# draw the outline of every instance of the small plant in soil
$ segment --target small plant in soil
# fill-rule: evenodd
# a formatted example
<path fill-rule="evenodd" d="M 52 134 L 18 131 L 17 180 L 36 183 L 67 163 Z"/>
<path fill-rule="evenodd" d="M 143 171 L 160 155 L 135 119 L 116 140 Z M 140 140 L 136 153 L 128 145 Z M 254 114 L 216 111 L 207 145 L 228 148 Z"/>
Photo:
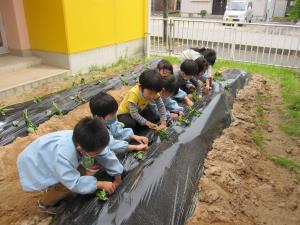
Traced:
<path fill-rule="evenodd" d="M 143 151 L 139 151 L 135 153 L 134 152 L 134 157 L 138 160 L 142 160 L 143 156 L 144 156 L 144 152 Z"/>
<path fill-rule="evenodd" d="M 14 127 L 18 127 L 19 126 L 19 122 L 20 121 L 16 120 L 12 122 L 12 124 Z"/>
<path fill-rule="evenodd" d="M 103 201 L 107 201 L 108 199 L 108 194 L 105 190 L 101 189 L 102 190 L 98 190 L 96 193 L 96 198 L 97 196 L 98 200 Z"/>
<path fill-rule="evenodd" d="M 89 169 L 93 166 L 95 162 L 94 158 L 90 157 L 83 157 L 85 158 L 81 161 L 81 165 L 86 169 Z"/>
<path fill-rule="evenodd" d="M 77 103 L 82 103 L 87 101 L 81 96 L 81 92 L 79 92 L 74 96 L 70 96 L 70 99 L 75 101 Z"/>
<path fill-rule="evenodd" d="M 180 117 L 179 117 L 176 123 L 176 125 L 182 125 L 183 124 L 187 126 L 191 125 L 191 122 L 186 118 L 182 116 Z"/>
<path fill-rule="evenodd" d="M 58 106 L 54 101 L 52 104 L 56 111 L 56 114 L 60 115 L 58 116 L 63 116 L 64 115 L 64 111 L 58 107 Z"/>
<path fill-rule="evenodd" d="M 213 80 L 216 81 L 224 81 L 224 78 L 223 78 L 221 73 L 220 72 L 216 72 L 213 77 Z"/>
<path fill-rule="evenodd" d="M 169 134 L 167 130 L 161 129 L 163 130 L 158 130 L 157 133 L 160 138 L 162 139 L 160 140 L 168 140 L 169 138 Z"/>
<path fill-rule="evenodd" d="M 86 82 L 85 78 L 81 78 L 80 83 L 81 84 L 86 84 Z"/>
<path fill-rule="evenodd" d="M 105 81 L 100 79 L 98 80 L 97 80 L 95 84 L 98 85 L 105 85 L 108 83 Z"/>
<path fill-rule="evenodd" d="M 122 76 L 119 77 L 119 78 L 122 83 L 123 86 L 128 86 L 128 83 L 129 85 L 128 79 Z"/>
<path fill-rule="evenodd" d="M 7 113 L 12 110 L 14 109 L 12 108 L 0 108 L 0 114 L 1 116 L 5 116 L 6 114 Z"/>
<path fill-rule="evenodd" d="M 34 124 L 33 123 L 30 118 L 29 118 L 27 109 L 23 111 L 23 116 L 25 123 L 27 127 L 27 132 L 29 133 L 33 133 L 37 130 L 37 126 Z"/>
<path fill-rule="evenodd" d="M 35 96 L 33 100 L 34 103 L 36 104 L 42 102 L 42 97 L 40 96 Z"/>
<path fill-rule="evenodd" d="M 198 90 L 194 90 L 192 93 L 192 101 L 195 103 L 199 101 L 199 95 L 197 91 Z"/>
<path fill-rule="evenodd" d="M 191 109 L 189 112 L 189 116 L 194 117 L 192 116 L 200 117 L 202 114 L 202 112 L 196 109 Z"/>

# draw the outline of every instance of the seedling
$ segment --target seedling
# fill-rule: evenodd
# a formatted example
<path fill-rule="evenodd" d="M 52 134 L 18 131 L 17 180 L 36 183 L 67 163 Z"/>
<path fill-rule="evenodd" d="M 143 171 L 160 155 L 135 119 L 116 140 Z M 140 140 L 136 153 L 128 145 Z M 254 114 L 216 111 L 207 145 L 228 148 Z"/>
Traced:
<path fill-rule="evenodd" d="M 87 102 L 86 101 L 81 95 L 81 92 L 79 92 L 74 96 L 70 96 L 70 99 L 73 100 L 77 103 Z"/>
<path fill-rule="evenodd" d="M 7 113 L 12 110 L 14 109 L 12 108 L 0 108 L 0 114 L 1 116 L 5 116 L 6 114 Z"/>
<path fill-rule="evenodd" d="M 188 126 L 191 125 L 191 122 L 187 119 L 185 117 L 181 116 L 182 117 L 179 117 L 177 122 L 176 125 L 180 125 L 184 124 Z"/>
<path fill-rule="evenodd" d="M 47 116 L 52 116 L 53 114 L 54 113 L 50 110 L 46 110 L 45 113 Z"/>
<path fill-rule="evenodd" d="M 225 85 L 224 89 L 225 91 L 229 91 L 230 90 L 230 86 L 229 85 Z"/>
<path fill-rule="evenodd" d="M 192 92 L 192 101 L 195 103 L 199 101 L 199 95 L 197 91 L 196 90 Z"/>
<path fill-rule="evenodd" d="M 169 138 L 169 134 L 166 130 L 162 129 L 163 130 L 158 130 L 157 133 L 161 139 L 162 140 L 168 140 Z"/>
<path fill-rule="evenodd" d="M 63 116 L 64 115 L 64 111 L 58 107 L 58 106 L 54 101 L 52 104 L 56 111 L 59 116 Z"/>
<path fill-rule="evenodd" d="M 97 80 L 95 84 L 97 85 L 101 85 L 99 84 L 104 85 L 105 85 L 108 83 L 105 81 L 100 79 L 98 80 Z"/>
<path fill-rule="evenodd" d="M 129 83 L 127 78 L 126 78 L 122 76 L 119 77 L 119 78 L 121 81 L 123 86 L 128 86 Z"/>
<path fill-rule="evenodd" d="M 86 84 L 86 82 L 85 78 L 81 78 L 80 83 L 81 84 Z"/>
<path fill-rule="evenodd" d="M 27 132 L 29 133 L 33 133 L 37 130 L 37 126 L 33 124 L 33 123 L 30 118 L 29 118 L 27 109 L 23 111 L 23 116 L 25 123 L 27 127 Z"/>
<path fill-rule="evenodd" d="M 18 127 L 19 122 L 20 121 L 16 120 L 12 122 L 12 124 L 14 127 Z"/>
<path fill-rule="evenodd" d="M 142 160 L 143 156 L 144 156 L 144 152 L 143 151 L 139 151 L 135 153 L 134 152 L 134 157 L 138 160 Z"/>
<path fill-rule="evenodd" d="M 200 117 L 202 114 L 202 112 L 196 109 L 191 109 L 189 113 L 189 116 L 194 117 L 192 116 Z"/>
<path fill-rule="evenodd" d="M 96 193 L 97 198 L 101 201 L 107 201 L 108 199 L 108 194 L 105 190 L 101 189 L 102 190 L 98 190 Z"/>
<path fill-rule="evenodd" d="M 36 104 L 42 102 L 42 97 L 40 96 L 35 96 L 33 102 Z"/>
<path fill-rule="evenodd" d="M 87 169 L 91 168 L 94 164 L 95 162 L 94 158 L 90 157 L 84 157 L 84 158 L 81 162 L 82 166 L 86 169 Z"/>
<path fill-rule="evenodd" d="M 216 72 L 213 77 L 213 80 L 216 81 L 224 81 L 224 78 L 223 78 L 221 73 L 220 72 Z"/>

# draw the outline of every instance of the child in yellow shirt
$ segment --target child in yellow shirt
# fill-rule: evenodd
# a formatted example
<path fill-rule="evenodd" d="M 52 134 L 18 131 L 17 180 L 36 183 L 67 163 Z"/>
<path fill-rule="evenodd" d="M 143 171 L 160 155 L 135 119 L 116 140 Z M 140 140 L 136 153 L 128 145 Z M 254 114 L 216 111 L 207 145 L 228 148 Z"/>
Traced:
<path fill-rule="evenodd" d="M 141 127 L 146 126 L 152 129 L 166 129 L 166 110 L 163 102 L 161 98 L 159 93 L 162 89 L 162 82 L 159 72 L 156 70 L 147 70 L 142 73 L 139 79 L 139 83 L 132 88 L 130 90 L 121 103 L 118 110 L 118 120 L 126 125 L 124 126 L 131 128 L 135 131 Z M 151 109 L 148 105 L 152 100 L 156 103 L 160 116 L 158 117 Z M 159 122 L 159 126 L 155 125 Z"/>

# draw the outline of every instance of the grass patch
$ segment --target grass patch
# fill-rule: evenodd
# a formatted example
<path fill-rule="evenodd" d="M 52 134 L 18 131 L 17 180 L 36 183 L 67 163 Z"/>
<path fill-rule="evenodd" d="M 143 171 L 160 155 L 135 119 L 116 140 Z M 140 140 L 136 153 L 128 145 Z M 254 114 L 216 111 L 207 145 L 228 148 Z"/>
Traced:
<path fill-rule="evenodd" d="M 293 172 L 293 176 L 299 181 L 300 181 L 300 163 L 297 162 L 292 159 L 288 158 L 286 158 L 278 156 L 273 156 L 269 158 L 278 166 L 291 170 Z"/>
<path fill-rule="evenodd" d="M 261 150 L 265 149 L 264 148 L 264 138 L 261 130 L 258 129 L 256 130 L 253 132 L 252 131 L 251 137 L 254 142 L 259 148 Z"/>
<path fill-rule="evenodd" d="M 180 63 L 180 59 L 178 57 L 172 56 L 165 56 L 162 58 L 168 61 L 172 64 L 175 65 L 179 65 Z"/>
<path fill-rule="evenodd" d="M 283 98 L 287 105 L 282 111 L 285 117 L 286 122 L 279 127 L 288 134 L 292 136 L 300 137 L 300 82 L 300 75 L 295 71 L 291 69 L 286 68 L 255 64 L 239 62 L 235 62 L 226 60 L 218 60 L 214 68 L 219 71 L 230 68 L 238 68 L 247 71 L 248 73 L 259 74 L 275 80 L 279 82 L 281 87 L 281 93 Z"/>

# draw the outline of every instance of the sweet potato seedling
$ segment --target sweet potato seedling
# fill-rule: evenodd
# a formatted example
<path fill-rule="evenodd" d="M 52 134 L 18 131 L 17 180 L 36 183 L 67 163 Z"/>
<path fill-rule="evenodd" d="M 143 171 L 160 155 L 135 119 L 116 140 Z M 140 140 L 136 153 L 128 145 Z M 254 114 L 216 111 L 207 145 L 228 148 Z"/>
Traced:
<path fill-rule="evenodd" d="M 119 77 L 119 78 L 122 83 L 123 86 L 128 86 L 128 83 L 129 85 L 128 79 L 122 76 Z"/>
<path fill-rule="evenodd" d="M 95 162 L 94 158 L 90 157 L 86 157 L 81 161 L 81 165 L 86 169 L 89 169 L 93 166 Z"/>
<path fill-rule="evenodd" d="M 191 109 L 189 112 L 189 116 L 194 117 L 192 116 L 200 117 L 202 114 L 202 112 L 196 109 Z"/>
<path fill-rule="evenodd" d="M 42 97 L 40 96 L 35 96 L 33 102 L 36 104 L 42 102 Z"/>
<path fill-rule="evenodd" d="M 82 103 L 87 101 L 81 96 L 81 92 L 79 92 L 74 96 L 70 96 L 70 99 L 75 101 L 77 103 Z"/>
<path fill-rule="evenodd" d="M 199 95 L 197 91 L 195 89 L 192 93 L 192 101 L 195 103 L 199 101 Z"/>
<path fill-rule="evenodd" d="M 12 124 L 14 127 L 18 127 L 19 125 L 19 121 L 18 120 L 14 120 L 12 123 Z"/>
<path fill-rule="evenodd" d="M 101 189 L 102 190 L 98 190 L 96 193 L 96 197 L 97 195 L 98 200 L 103 201 L 107 201 L 108 199 L 108 194 L 105 190 Z"/>
<path fill-rule="evenodd" d="M 12 108 L 0 108 L 0 114 L 1 116 L 5 116 L 6 114 L 7 113 L 12 110 L 14 109 Z"/>
<path fill-rule="evenodd" d="M 182 116 L 180 117 L 179 117 L 176 123 L 176 125 L 182 125 L 183 124 L 187 126 L 191 125 L 191 122 L 186 118 Z"/>
<path fill-rule="evenodd" d="M 37 126 L 34 124 L 33 123 L 30 118 L 29 118 L 27 109 L 26 108 L 23 112 L 23 116 L 25 123 L 27 127 L 27 132 L 29 133 L 33 133 L 37 130 Z"/>
<path fill-rule="evenodd" d="M 58 107 L 58 106 L 54 101 L 52 104 L 56 111 L 56 112 L 59 116 L 63 116 L 64 115 L 64 111 Z"/>
<path fill-rule="evenodd" d="M 142 160 L 143 156 L 144 156 L 144 152 L 143 151 L 139 151 L 135 153 L 134 152 L 134 157 L 138 160 Z"/>
<path fill-rule="evenodd" d="M 216 72 L 213 77 L 213 80 L 216 81 L 224 81 L 224 78 L 223 78 L 221 73 L 220 72 Z"/>
<path fill-rule="evenodd" d="M 168 140 L 169 138 L 169 134 L 167 130 L 161 129 L 163 130 L 158 130 L 157 133 L 160 138 L 162 139 L 160 140 Z"/>

